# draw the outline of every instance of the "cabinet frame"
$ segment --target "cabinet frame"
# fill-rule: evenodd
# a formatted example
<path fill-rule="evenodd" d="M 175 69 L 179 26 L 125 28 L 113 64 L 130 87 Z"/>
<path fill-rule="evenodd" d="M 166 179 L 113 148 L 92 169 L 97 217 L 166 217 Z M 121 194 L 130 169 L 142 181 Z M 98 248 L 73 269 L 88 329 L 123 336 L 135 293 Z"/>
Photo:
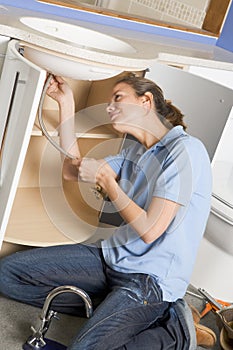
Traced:
<path fill-rule="evenodd" d="M 39 103 L 46 75 L 46 71 L 35 65 L 27 60 L 20 54 L 17 40 L 11 40 L 8 46 L 2 70 L 0 85 L 0 100 L 5 102 L 1 104 L 0 115 L 1 122 L 0 129 L 1 158 L 0 169 L 0 247 L 3 240 L 10 214 L 24 161 L 27 150 L 36 113 Z"/>

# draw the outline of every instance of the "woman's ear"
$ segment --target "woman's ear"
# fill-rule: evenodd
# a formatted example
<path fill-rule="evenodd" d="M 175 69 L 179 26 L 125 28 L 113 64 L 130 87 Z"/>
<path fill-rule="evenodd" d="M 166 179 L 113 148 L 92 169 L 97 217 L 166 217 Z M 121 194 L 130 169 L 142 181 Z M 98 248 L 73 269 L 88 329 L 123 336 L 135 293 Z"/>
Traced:
<path fill-rule="evenodd" d="M 153 94 L 151 92 L 147 92 L 142 96 L 142 100 L 143 106 L 145 109 L 150 110 L 152 108 L 153 104 Z"/>

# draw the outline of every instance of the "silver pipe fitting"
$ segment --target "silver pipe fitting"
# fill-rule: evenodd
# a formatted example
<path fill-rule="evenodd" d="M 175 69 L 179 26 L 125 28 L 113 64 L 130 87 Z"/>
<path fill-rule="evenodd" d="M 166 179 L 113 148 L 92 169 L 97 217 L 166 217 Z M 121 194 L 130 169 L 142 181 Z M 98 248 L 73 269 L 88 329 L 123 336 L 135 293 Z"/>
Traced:
<path fill-rule="evenodd" d="M 45 302 L 42 310 L 41 317 L 42 320 L 47 318 L 48 317 L 48 313 L 52 300 L 57 296 L 63 293 L 73 293 L 79 295 L 83 300 L 85 304 L 87 318 L 90 318 L 92 315 L 92 303 L 90 298 L 88 294 L 83 290 L 77 287 L 73 286 L 65 285 L 67 286 L 61 286 L 54 289 L 49 293 L 45 300 Z"/>
<path fill-rule="evenodd" d="M 82 298 L 85 304 L 87 318 L 91 318 L 93 311 L 92 302 L 88 294 L 83 290 L 77 287 L 73 286 L 65 285 L 66 286 L 61 286 L 54 289 L 49 293 L 45 300 L 40 317 L 41 322 L 38 328 L 31 327 L 33 334 L 27 341 L 27 344 L 33 349 L 41 349 L 46 345 L 46 341 L 44 340 L 44 336 L 48 329 L 52 319 L 57 317 L 57 312 L 50 310 L 50 306 L 54 298 L 59 295 L 63 293 L 72 293 L 76 294 Z"/>

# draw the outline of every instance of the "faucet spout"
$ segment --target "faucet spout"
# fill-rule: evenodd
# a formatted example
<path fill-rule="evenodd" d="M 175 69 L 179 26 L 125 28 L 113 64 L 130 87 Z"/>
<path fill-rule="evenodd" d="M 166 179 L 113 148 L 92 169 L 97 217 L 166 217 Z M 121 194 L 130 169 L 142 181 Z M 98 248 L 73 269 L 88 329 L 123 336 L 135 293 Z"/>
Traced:
<path fill-rule="evenodd" d="M 85 304 L 87 318 L 91 318 L 93 310 L 92 309 L 92 303 L 90 298 L 88 294 L 83 290 L 77 287 L 73 286 L 65 285 L 66 286 L 61 286 L 54 289 L 49 293 L 45 300 L 45 302 L 40 316 L 42 320 L 47 318 L 48 316 L 49 309 L 52 302 L 55 297 L 63 293 L 72 293 L 76 294 L 82 298 Z"/>
<path fill-rule="evenodd" d="M 63 293 L 72 293 L 76 294 L 82 298 L 85 304 L 87 318 L 91 318 L 93 311 L 92 302 L 88 294 L 83 290 L 77 287 L 73 286 L 65 285 L 66 286 L 61 286 L 54 289 L 49 293 L 45 300 L 40 317 L 41 322 L 38 328 L 31 327 L 33 334 L 27 341 L 25 345 L 24 343 L 23 349 L 44 349 L 47 340 L 44 339 L 44 336 L 48 329 L 50 324 L 53 317 L 56 318 L 57 312 L 50 310 L 51 303 L 55 297 Z"/>

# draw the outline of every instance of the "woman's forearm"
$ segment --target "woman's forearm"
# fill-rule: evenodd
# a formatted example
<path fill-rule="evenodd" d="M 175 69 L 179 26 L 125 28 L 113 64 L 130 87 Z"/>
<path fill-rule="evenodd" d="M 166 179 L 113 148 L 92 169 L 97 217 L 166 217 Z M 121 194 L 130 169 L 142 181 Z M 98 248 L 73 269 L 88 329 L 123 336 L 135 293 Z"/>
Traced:
<path fill-rule="evenodd" d="M 73 98 L 72 100 L 63 104 L 61 102 L 59 105 L 59 110 L 60 124 L 59 129 L 60 141 L 60 145 L 64 151 L 70 154 L 75 157 L 73 161 L 71 158 L 62 156 L 63 161 L 63 176 L 66 180 L 73 181 L 78 181 L 78 169 L 76 159 L 81 159 L 81 155 L 76 138 L 75 131 L 75 110 Z"/>
<path fill-rule="evenodd" d="M 153 197 L 151 204 L 147 211 L 143 209 L 133 201 L 124 193 L 120 187 L 117 185 L 109 187 L 108 193 L 109 197 L 120 214 L 125 222 L 129 223 L 138 234 L 144 242 L 148 244 L 152 242 L 162 235 L 165 231 L 175 216 L 180 206 L 180 205 L 174 202 L 161 198 Z"/>
<path fill-rule="evenodd" d="M 65 157 L 62 151 L 63 169 L 63 176 L 68 180 L 77 180 L 78 176 L 78 167 L 80 163 L 80 157 L 81 159 L 79 148 L 76 140 L 75 133 L 75 119 L 74 121 L 75 113 L 75 106 L 74 102 L 73 91 L 67 83 L 62 77 L 58 76 L 54 76 L 51 80 L 47 90 L 47 94 L 58 103 L 59 107 L 59 127 L 60 145 L 63 150 L 68 154 L 72 154 L 72 157 Z"/>
<path fill-rule="evenodd" d="M 60 125 L 59 129 L 60 139 L 60 144 L 63 149 L 68 153 L 72 154 L 75 158 L 80 158 L 80 153 L 75 134 L 75 115 L 74 104 L 73 99 L 72 101 L 68 103 L 60 104 L 59 114 L 60 118 Z"/>
<path fill-rule="evenodd" d="M 117 188 L 113 190 L 108 193 L 109 197 L 117 210 L 118 210 L 124 221 L 130 224 L 142 238 L 144 240 L 143 236 L 147 230 L 146 226 L 148 226 L 147 219 L 147 214 L 145 210 L 140 207 L 127 196 L 117 184 Z"/>

